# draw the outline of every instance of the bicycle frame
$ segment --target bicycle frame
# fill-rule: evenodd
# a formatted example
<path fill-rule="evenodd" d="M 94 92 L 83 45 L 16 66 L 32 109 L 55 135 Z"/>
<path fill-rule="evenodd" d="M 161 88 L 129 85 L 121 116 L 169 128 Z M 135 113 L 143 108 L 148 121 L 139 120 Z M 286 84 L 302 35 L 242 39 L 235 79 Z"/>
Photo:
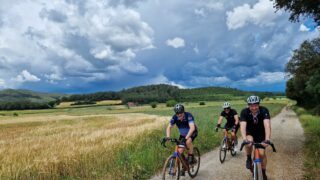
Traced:
<path fill-rule="evenodd" d="M 164 166 L 163 169 L 163 180 L 167 174 L 166 169 L 169 168 L 167 173 L 171 176 L 175 176 L 178 180 L 180 176 L 180 168 L 182 165 L 182 171 L 187 171 L 190 177 L 194 178 L 197 174 L 200 166 L 200 153 L 197 147 L 194 147 L 195 154 L 197 162 L 195 167 L 194 164 L 189 164 L 188 160 L 186 158 L 185 153 L 185 149 L 187 149 L 187 147 L 180 147 L 179 148 L 180 142 L 178 139 L 170 138 L 171 139 L 166 139 L 169 141 L 176 143 L 175 150 L 172 155 L 170 155 L 166 161 Z M 160 143 L 165 147 L 165 140 L 164 140 Z M 183 153 L 179 153 L 179 149 L 180 150 L 183 148 Z"/>
<path fill-rule="evenodd" d="M 251 169 L 250 169 L 253 174 L 253 178 L 254 180 L 258 180 L 263 179 L 262 173 L 262 169 L 261 164 L 262 166 L 262 160 L 260 156 L 259 149 L 257 146 L 261 146 L 262 144 L 263 143 L 246 142 L 248 143 L 242 142 L 240 150 L 241 152 L 244 146 L 244 145 L 248 144 L 252 144 L 254 149 L 253 150 L 253 155 L 254 153 L 253 160 L 253 166 L 251 166 Z M 268 144 L 272 147 L 274 153 L 276 150 L 273 143 Z"/>

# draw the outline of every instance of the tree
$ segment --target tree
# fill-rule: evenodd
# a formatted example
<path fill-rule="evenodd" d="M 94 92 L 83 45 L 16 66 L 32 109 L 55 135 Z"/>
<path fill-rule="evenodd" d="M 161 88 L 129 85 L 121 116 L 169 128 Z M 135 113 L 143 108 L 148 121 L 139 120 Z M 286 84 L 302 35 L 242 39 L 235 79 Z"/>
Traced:
<path fill-rule="evenodd" d="M 306 41 L 302 43 L 299 49 L 294 50 L 293 56 L 287 64 L 286 68 L 286 72 L 289 73 L 289 77 L 291 77 L 287 82 L 286 93 L 288 97 L 297 101 L 297 104 L 302 106 L 306 108 L 313 108 L 320 103 L 319 99 L 320 95 L 320 52 L 320 37 L 310 41 Z"/>
<path fill-rule="evenodd" d="M 318 0 L 275 0 L 274 5 L 274 6 L 277 10 L 282 9 L 283 9 L 286 11 L 290 11 L 291 13 L 289 19 L 293 22 L 298 22 L 300 16 L 305 16 L 313 18 L 318 25 L 320 25 L 320 1 Z"/>

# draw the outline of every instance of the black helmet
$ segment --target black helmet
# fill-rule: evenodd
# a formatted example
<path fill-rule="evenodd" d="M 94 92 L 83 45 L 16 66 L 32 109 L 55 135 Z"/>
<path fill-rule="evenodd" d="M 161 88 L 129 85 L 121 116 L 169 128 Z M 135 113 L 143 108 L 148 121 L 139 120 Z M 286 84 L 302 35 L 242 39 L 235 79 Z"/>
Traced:
<path fill-rule="evenodd" d="M 249 96 L 247 99 L 247 101 L 248 105 L 253 104 L 259 104 L 260 102 L 260 98 L 258 96 L 252 95 L 253 96 Z"/>
<path fill-rule="evenodd" d="M 179 103 L 175 105 L 174 108 L 174 112 L 177 114 L 183 113 L 184 111 L 184 106 L 181 104 Z"/>

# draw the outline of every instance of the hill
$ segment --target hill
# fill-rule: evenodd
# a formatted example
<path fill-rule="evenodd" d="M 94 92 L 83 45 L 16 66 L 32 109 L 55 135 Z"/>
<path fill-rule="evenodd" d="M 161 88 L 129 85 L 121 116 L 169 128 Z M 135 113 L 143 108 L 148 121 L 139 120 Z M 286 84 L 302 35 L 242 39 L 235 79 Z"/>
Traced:
<path fill-rule="evenodd" d="M 234 88 L 222 87 L 205 87 L 201 88 L 181 89 L 176 86 L 169 85 L 165 84 L 154 85 L 140 86 L 127 89 L 117 92 L 101 92 L 89 94 L 77 94 L 62 98 L 62 101 L 90 101 L 113 100 L 122 100 L 123 103 L 134 102 L 143 104 L 153 102 L 157 102 L 161 103 L 165 102 L 169 100 L 175 100 L 181 102 L 203 101 L 226 100 L 235 100 L 244 99 L 248 96 L 252 94 L 256 94 L 262 98 L 267 97 L 284 96 L 284 93 L 262 92 L 251 92 L 239 90 Z"/>
<path fill-rule="evenodd" d="M 55 105 L 59 103 L 59 99 L 64 95 L 60 94 L 53 94 L 36 92 L 29 90 L 24 90 L 20 89 L 16 90 L 12 89 L 6 89 L 1 91 L 0 92 L 0 110 L 5 110 L 26 109 L 41 109 L 54 107 Z"/>

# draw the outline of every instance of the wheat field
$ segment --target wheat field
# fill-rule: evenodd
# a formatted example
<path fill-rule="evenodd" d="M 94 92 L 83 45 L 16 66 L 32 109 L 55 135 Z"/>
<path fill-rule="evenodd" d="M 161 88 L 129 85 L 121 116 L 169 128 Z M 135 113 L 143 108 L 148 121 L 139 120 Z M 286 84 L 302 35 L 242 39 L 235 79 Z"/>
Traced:
<path fill-rule="evenodd" d="M 37 116 L 19 117 L 12 120 L 4 120 L 0 121 L 0 138 L 1 136 L 0 145 L 0 179 L 49 179 L 74 178 L 88 178 L 103 177 L 109 179 L 113 175 L 110 171 L 112 170 L 114 154 L 119 149 L 128 145 L 138 136 L 152 131 L 161 127 L 168 118 L 136 113 L 134 114 L 92 115 L 82 116 L 70 116 L 66 115 L 54 116 Z"/>

